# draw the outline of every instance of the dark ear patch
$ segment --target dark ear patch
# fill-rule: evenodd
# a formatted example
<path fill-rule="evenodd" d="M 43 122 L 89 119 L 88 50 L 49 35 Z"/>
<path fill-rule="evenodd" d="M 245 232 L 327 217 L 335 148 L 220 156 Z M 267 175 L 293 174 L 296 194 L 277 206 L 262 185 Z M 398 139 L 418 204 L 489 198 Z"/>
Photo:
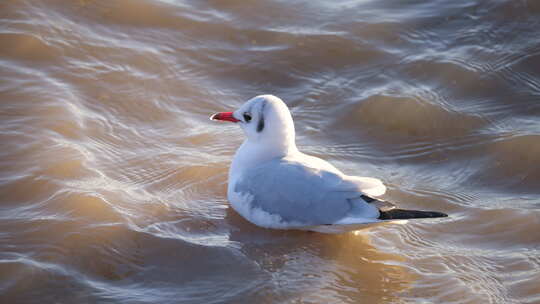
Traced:
<path fill-rule="evenodd" d="M 258 133 L 262 132 L 265 126 L 264 115 L 263 116 L 261 112 L 261 114 L 258 122 L 257 129 L 256 129 Z"/>
<path fill-rule="evenodd" d="M 264 111 L 264 109 L 266 105 L 266 100 L 264 100 L 261 106 L 261 107 L 259 115 L 259 119 L 256 131 L 259 133 L 262 132 L 265 126 Z"/>

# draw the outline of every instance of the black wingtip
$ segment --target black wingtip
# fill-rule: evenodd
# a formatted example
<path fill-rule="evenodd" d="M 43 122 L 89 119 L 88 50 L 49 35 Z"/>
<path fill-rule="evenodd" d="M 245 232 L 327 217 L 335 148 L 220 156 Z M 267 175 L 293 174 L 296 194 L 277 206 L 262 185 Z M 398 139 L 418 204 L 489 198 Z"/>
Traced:
<path fill-rule="evenodd" d="M 385 211 L 380 211 L 380 215 L 378 219 L 383 220 L 407 219 L 426 218 L 433 218 L 448 217 L 448 215 L 442 212 L 430 211 L 407 210 L 401 209 L 393 209 Z"/>

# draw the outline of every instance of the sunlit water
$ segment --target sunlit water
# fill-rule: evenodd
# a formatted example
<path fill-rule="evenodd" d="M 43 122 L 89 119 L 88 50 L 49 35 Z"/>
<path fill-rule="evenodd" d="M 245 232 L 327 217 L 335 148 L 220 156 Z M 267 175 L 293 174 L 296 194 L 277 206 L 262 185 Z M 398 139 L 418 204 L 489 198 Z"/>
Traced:
<path fill-rule="evenodd" d="M 447 303 L 540 303 L 540 2 L 531 0 L 467 1 L 281 1 L 277 0 L 191 1 L 126 0 L 106 1 L 74 1 L 3 0 L 0 5 L 0 303 Z M 390 186 L 386 198 L 408 208 L 436 210 L 451 214 L 448 219 L 411 222 L 405 225 L 388 225 L 342 235 L 264 230 L 251 225 L 233 211 L 226 200 L 227 172 L 231 157 L 243 138 L 237 126 L 208 121 L 210 113 L 235 109 L 246 100 L 263 92 L 278 95 L 288 103 L 295 118 L 299 148 L 330 161 L 348 174 L 378 177 Z"/>

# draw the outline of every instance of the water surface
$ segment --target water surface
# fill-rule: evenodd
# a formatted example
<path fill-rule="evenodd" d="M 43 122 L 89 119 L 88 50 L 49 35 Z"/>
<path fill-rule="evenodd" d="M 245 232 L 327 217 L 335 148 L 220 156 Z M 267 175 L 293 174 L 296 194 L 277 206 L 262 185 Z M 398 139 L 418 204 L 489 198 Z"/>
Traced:
<path fill-rule="evenodd" d="M 0 5 L 0 303 L 474 303 L 540 303 L 540 293 L 540 2 L 531 0 L 465 1 L 283 1 L 277 0 L 191 1 L 125 0 L 103 1 L 5 0 Z M 300 149 L 328 160 L 348 174 L 378 177 L 390 186 L 386 197 L 406 208 L 439 210 L 451 214 L 451 218 L 384 226 L 341 235 L 265 230 L 251 225 L 233 211 L 226 200 L 227 171 L 232 155 L 243 139 L 238 127 L 208 121 L 210 113 L 235 109 L 246 100 L 263 92 L 278 95 L 288 103 L 295 119 Z"/>

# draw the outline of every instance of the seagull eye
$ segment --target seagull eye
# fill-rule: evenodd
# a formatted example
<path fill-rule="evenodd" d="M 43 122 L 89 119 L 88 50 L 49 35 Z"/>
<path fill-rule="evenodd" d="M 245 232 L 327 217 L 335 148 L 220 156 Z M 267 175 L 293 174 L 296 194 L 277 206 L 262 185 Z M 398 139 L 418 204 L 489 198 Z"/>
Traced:
<path fill-rule="evenodd" d="M 246 113 L 243 114 L 243 117 L 246 122 L 250 122 L 250 121 L 252 118 L 250 114 L 246 112 Z"/>

